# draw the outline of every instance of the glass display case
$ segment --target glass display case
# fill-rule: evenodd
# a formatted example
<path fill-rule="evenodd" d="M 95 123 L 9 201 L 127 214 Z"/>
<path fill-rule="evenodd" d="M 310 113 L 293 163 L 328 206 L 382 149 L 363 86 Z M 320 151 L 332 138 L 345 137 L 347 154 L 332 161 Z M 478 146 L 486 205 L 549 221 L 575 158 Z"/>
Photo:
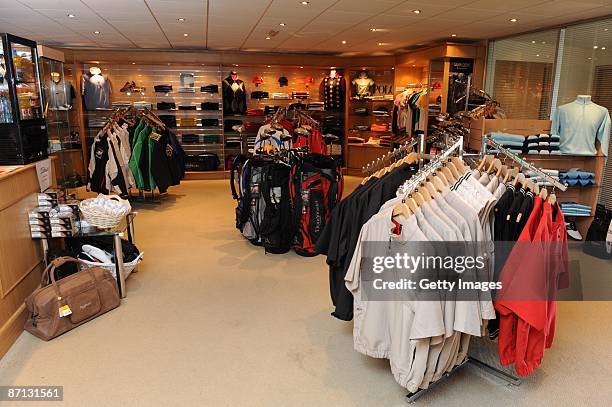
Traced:
<path fill-rule="evenodd" d="M 47 131 L 42 104 L 40 76 L 38 66 L 36 43 L 29 40 L 8 34 L 0 34 L 2 41 L 0 76 L 0 164 L 7 164 L 12 165 L 29 163 L 47 157 Z"/>

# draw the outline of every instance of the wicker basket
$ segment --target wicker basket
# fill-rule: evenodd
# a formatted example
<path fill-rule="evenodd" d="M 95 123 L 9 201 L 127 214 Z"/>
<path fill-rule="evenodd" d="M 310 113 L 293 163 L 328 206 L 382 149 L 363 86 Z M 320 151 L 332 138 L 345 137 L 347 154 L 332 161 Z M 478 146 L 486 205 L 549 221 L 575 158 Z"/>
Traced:
<path fill-rule="evenodd" d="M 86 199 L 79 204 L 79 208 L 83 216 L 82 216 L 89 224 L 102 229 L 110 229 L 116 227 L 122 220 L 125 216 L 131 212 L 131 206 L 129 201 L 121 199 L 119 196 L 113 195 L 99 195 L 99 197 L 110 200 L 115 200 L 121 203 L 124 209 L 118 214 L 111 214 L 105 213 L 99 205 L 94 204 L 94 198 Z"/>
<path fill-rule="evenodd" d="M 79 259 L 84 263 L 92 267 L 101 267 L 109 271 L 115 279 L 117 277 L 117 273 L 116 268 L 114 263 L 103 263 L 88 261 L 90 260 Z M 144 253 L 145 252 L 141 252 L 137 257 L 137 258 L 130 262 L 124 263 L 125 278 L 127 278 L 134 270 L 143 259 Z"/>

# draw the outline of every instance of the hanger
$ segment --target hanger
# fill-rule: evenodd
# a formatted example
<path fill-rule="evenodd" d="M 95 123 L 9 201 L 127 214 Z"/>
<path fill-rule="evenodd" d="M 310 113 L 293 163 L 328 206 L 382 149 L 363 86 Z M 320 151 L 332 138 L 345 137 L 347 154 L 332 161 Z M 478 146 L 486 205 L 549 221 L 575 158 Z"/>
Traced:
<path fill-rule="evenodd" d="M 490 162 L 493 158 L 493 156 L 488 154 L 484 156 L 484 157 L 480 163 L 477 168 L 479 170 L 477 171 L 482 171 L 483 167 Z"/>
<path fill-rule="evenodd" d="M 462 174 L 466 172 L 466 168 L 462 161 L 459 157 L 455 156 L 454 155 L 451 159 L 452 162 L 455 166 L 460 172 Z"/>
<path fill-rule="evenodd" d="M 454 183 L 457 179 L 451 171 L 446 165 L 443 165 L 440 169 L 441 174 L 443 174 L 448 183 Z"/>
<path fill-rule="evenodd" d="M 421 182 L 421 187 L 419 191 L 426 202 L 433 200 L 433 198 L 429 192 L 425 185 L 426 183 L 427 182 L 423 182 L 422 184 Z"/>
<path fill-rule="evenodd" d="M 504 185 L 505 184 L 509 181 L 511 177 L 515 177 L 518 175 L 519 171 L 517 168 L 513 168 L 508 170 L 503 180 Z"/>
<path fill-rule="evenodd" d="M 542 200 L 546 200 L 548 196 L 548 192 L 546 188 L 542 188 L 539 194 L 539 195 Z"/>
<path fill-rule="evenodd" d="M 494 158 L 490 163 L 486 171 L 487 174 L 490 174 L 493 170 L 494 169 L 498 169 L 502 165 L 500 160 L 498 158 Z"/>
<path fill-rule="evenodd" d="M 402 202 L 394 206 L 392 214 L 392 218 L 394 218 L 398 216 L 402 216 L 406 219 L 411 216 L 413 212 L 412 212 L 410 208 L 405 202 L 406 201 L 402 201 Z"/>
<path fill-rule="evenodd" d="M 551 195 L 550 193 L 549 202 L 552 206 L 553 205 L 556 203 L 556 198 L 555 189 L 554 186 Z"/>

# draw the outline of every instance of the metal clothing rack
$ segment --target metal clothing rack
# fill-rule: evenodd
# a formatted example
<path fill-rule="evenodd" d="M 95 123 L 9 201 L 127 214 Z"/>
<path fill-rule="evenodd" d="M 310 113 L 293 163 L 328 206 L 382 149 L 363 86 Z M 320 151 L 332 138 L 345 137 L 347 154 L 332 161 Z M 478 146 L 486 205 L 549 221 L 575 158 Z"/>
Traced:
<path fill-rule="evenodd" d="M 418 138 L 417 140 L 408 141 L 381 157 L 362 167 L 362 173 L 370 173 L 377 169 L 381 164 L 385 164 L 390 160 L 395 159 L 402 154 L 412 152 L 413 149 L 419 142 Z"/>
<path fill-rule="evenodd" d="M 464 145 L 463 136 L 456 138 L 453 144 L 439 155 L 432 157 L 430 162 L 424 166 L 400 188 L 397 195 L 406 197 L 419 185 L 426 180 L 430 174 L 445 163 L 446 159 L 454 153 L 457 153 L 461 159 L 464 154 L 463 149 Z M 413 403 L 431 389 L 455 373 L 468 364 L 472 364 L 480 368 L 484 371 L 505 381 L 509 384 L 517 386 L 521 384 L 520 378 L 476 358 L 468 356 L 467 360 L 455 367 L 449 372 L 445 373 L 440 379 L 430 384 L 427 389 L 418 389 L 416 392 L 407 394 L 406 398 L 409 403 Z M 496 359 L 496 355 L 491 354 L 490 357 Z M 424 136 L 419 142 L 424 143 Z M 532 168 L 537 168 L 525 162 Z"/>
<path fill-rule="evenodd" d="M 567 191 L 567 186 L 563 184 L 557 179 L 554 178 L 547 174 L 539 168 L 522 158 L 503 147 L 498 143 L 492 139 L 488 137 L 483 137 L 483 147 L 481 151 L 486 152 L 486 145 L 493 147 L 497 151 L 503 154 L 517 163 L 522 167 L 526 168 L 536 173 L 544 179 L 553 185 L 554 188 L 558 188 L 562 191 Z"/>

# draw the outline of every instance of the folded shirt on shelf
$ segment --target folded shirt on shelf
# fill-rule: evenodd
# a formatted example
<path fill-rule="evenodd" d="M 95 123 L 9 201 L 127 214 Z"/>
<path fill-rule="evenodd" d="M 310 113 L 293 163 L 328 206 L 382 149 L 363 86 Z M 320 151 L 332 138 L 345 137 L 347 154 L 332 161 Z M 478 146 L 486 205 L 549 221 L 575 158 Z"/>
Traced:
<path fill-rule="evenodd" d="M 195 88 L 193 87 L 179 87 L 178 92 L 181 93 L 195 93 Z"/>
<path fill-rule="evenodd" d="M 265 113 L 264 109 L 256 108 L 248 108 L 247 111 L 247 116 L 264 116 L 265 114 Z"/>
<path fill-rule="evenodd" d="M 195 144 L 199 143 L 199 135 L 197 134 L 182 134 L 181 137 L 181 142 L 185 144 Z"/>
<path fill-rule="evenodd" d="M 157 110 L 169 110 L 176 109 L 176 105 L 175 102 L 158 102 L 157 105 Z"/>
<path fill-rule="evenodd" d="M 198 125 L 199 121 L 200 120 L 196 118 L 182 117 L 183 118 L 178 118 L 177 121 L 178 126 L 183 127 L 193 127 Z"/>
<path fill-rule="evenodd" d="M 292 94 L 292 98 L 295 99 L 309 99 L 310 96 L 308 91 L 293 91 Z"/>
<path fill-rule="evenodd" d="M 209 127 L 218 127 L 219 125 L 219 119 L 209 118 L 202 118 L 201 121 L 202 126 Z"/>
<path fill-rule="evenodd" d="M 196 106 L 194 105 L 179 105 L 178 108 L 178 110 L 197 110 Z"/>
<path fill-rule="evenodd" d="M 361 137 L 353 136 L 349 136 L 348 139 L 348 143 L 351 144 L 363 144 L 365 143 L 365 139 Z"/>
<path fill-rule="evenodd" d="M 364 116 L 369 114 L 369 109 L 368 109 L 365 107 L 358 107 L 353 109 L 353 113 L 356 115 L 362 115 Z"/>
<path fill-rule="evenodd" d="M 220 104 L 217 102 L 202 102 L 201 105 L 201 109 L 204 110 L 219 110 L 220 108 Z"/>
<path fill-rule="evenodd" d="M 155 92 L 165 93 L 172 92 L 173 88 L 172 89 L 172 85 L 164 84 L 160 85 L 155 85 L 154 88 Z"/>
<path fill-rule="evenodd" d="M 210 85 L 201 86 L 200 90 L 202 94 L 203 93 L 211 93 L 215 94 L 218 93 L 218 85 L 216 84 L 208 84 Z"/>
<path fill-rule="evenodd" d="M 382 107 L 378 107 L 372 110 L 372 114 L 378 116 L 389 116 L 389 111 L 386 107 L 380 106 Z"/>
<path fill-rule="evenodd" d="M 252 92 L 251 93 L 251 99 L 265 99 L 269 98 L 269 93 L 265 91 L 254 91 Z"/>
<path fill-rule="evenodd" d="M 322 102 L 312 102 L 307 104 L 307 108 L 308 110 L 319 111 L 324 111 L 324 103 Z"/>
<path fill-rule="evenodd" d="M 274 92 L 271 94 L 271 98 L 273 99 L 282 100 L 289 99 L 291 98 L 289 94 L 288 93 L 278 92 Z"/>
<path fill-rule="evenodd" d="M 158 118 L 168 127 L 176 127 L 177 125 L 176 116 L 172 115 L 158 115 Z"/>
<path fill-rule="evenodd" d="M 203 142 L 203 143 L 208 144 L 220 144 L 221 142 L 222 136 L 220 135 L 214 135 L 206 134 L 202 136 Z"/>
<path fill-rule="evenodd" d="M 560 202 L 559 204 L 561 208 L 562 213 L 567 216 L 590 216 L 591 212 L 591 207 L 586 205 L 575 203 L 577 202 Z"/>
<path fill-rule="evenodd" d="M 152 103 L 143 101 L 137 101 L 133 103 L 133 106 L 137 109 L 145 109 L 152 110 Z"/>

